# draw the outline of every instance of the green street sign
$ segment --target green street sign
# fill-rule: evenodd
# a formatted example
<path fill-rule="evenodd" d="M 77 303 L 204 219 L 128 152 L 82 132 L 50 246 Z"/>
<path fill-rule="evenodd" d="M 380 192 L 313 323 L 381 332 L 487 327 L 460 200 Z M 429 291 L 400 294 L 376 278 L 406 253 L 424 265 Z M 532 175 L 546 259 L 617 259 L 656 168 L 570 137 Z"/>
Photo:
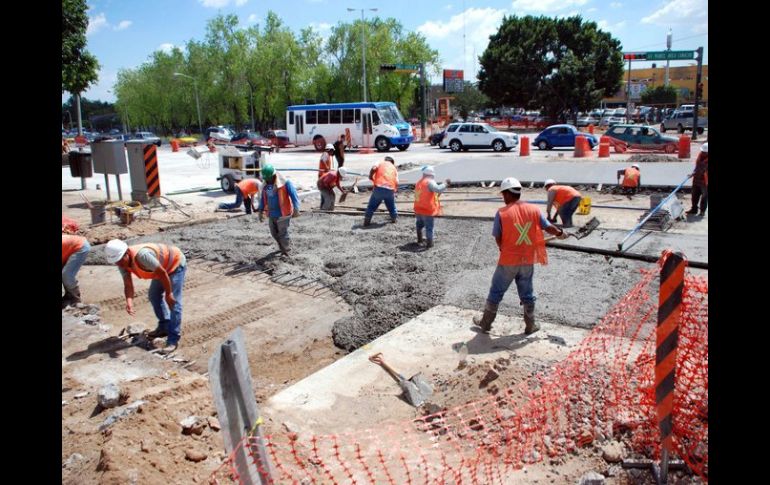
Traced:
<path fill-rule="evenodd" d="M 414 72 L 418 72 L 420 68 L 419 64 L 384 64 L 379 67 L 381 71 L 405 72 L 413 73 Z"/>
<path fill-rule="evenodd" d="M 695 58 L 695 51 L 689 50 L 691 51 L 660 51 L 646 52 L 646 60 L 649 61 L 676 60 L 689 60 Z"/>

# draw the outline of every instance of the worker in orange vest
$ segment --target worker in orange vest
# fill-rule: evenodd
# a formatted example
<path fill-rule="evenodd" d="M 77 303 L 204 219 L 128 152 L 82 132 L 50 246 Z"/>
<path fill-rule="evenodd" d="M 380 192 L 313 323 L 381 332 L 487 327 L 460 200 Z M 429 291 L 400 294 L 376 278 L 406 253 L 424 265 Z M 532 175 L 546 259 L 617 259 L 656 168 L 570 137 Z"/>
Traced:
<path fill-rule="evenodd" d="M 394 159 L 387 155 L 384 160 L 375 165 L 370 169 L 369 178 L 373 183 L 373 190 L 365 213 L 364 226 L 365 227 L 370 225 L 372 216 L 382 202 L 384 202 L 389 212 L 392 223 L 396 223 L 398 218 L 395 202 L 395 194 L 398 188 L 398 175 Z"/>
<path fill-rule="evenodd" d="M 287 257 L 290 251 L 289 227 L 292 217 L 299 217 L 300 202 L 295 188 L 291 181 L 284 178 L 282 174 L 278 173 L 271 164 L 265 164 L 261 171 L 264 183 L 258 211 L 260 223 L 264 220 L 264 211 L 267 210 L 269 227 L 272 236 L 276 241 L 282 254 Z"/>
<path fill-rule="evenodd" d="M 323 152 L 319 161 L 318 177 L 319 179 L 328 172 L 332 170 L 332 157 L 335 151 L 333 144 L 326 144 L 324 153 Z"/>
<path fill-rule="evenodd" d="M 127 314 L 136 315 L 133 304 L 134 292 L 132 274 L 141 279 L 151 279 L 148 296 L 158 321 L 158 327 L 147 335 L 150 339 L 167 337 L 166 347 L 161 350 L 165 355 L 176 350 L 181 336 L 182 308 L 182 292 L 186 270 L 186 257 L 178 247 L 161 244 L 142 244 L 131 246 L 120 240 L 114 239 L 109 241 L 105 247 L 105 256 L 108 263 L 117 265 L 123 278 Z"/>
<path fill-rule="evenodd" d="M 698 214 L 703 217 L 707 208 L 708 198 L 708 144 L 706 141 L 702 146 L 695 163 L 695 168 L 691 175 L 693 176 L 692 189 L 692 208 L 686 213 L 692 215 Z"/>
<path fill-rule="evenodd" d="M 555 223 L 557 214 L 562 218 L 562 227 L 566 228 L 573 227 L 572 220 L 572 216 L 579 206 L 581 199 L 581 194 L 575 189 L 569 186 L 563 185 L 557 185 L 553 179 L 547 179 L 544 184 L 548 194 L 546 211 L 549 222 Z M 556 212 L 551 219 L 551 210 L 552 206 L 556 206 Z"/>
<path fill-rule="evenodd" d="M 442 214 L 442 210 L 439 199 L 439 194 L 445 191 L 451 182 L 448 178 L 444 184 L 437 184 L 434 179 L 435 177 L 435 171 L 433 166 L 427 166 L 422 169 L 423 176 L 415 185 L 415 191 L 414 210 L 416 218 L 417 243 L 421 244 L 423 240 L 422 228 L 426 229 L 426 248 L 433 248 L 434 230 L 434 217 Z"/>
<path fill-rule="evenodd" d="M 220 203 L 218 207 L 219 210 L 231 210 L 239 208 L 242 202 L 246 212 L 246 214 L 251 214 L 252 210 L 256 210 L 254 203 L 256 197 L 262 186 L 262 181 L 255 178 L 248 178 L 242 180 L 236 184 L 234 191 L 235 191 L 236 199 L 234 203 Z"/>
<path fill-rule="evenodd" d="M 90 250 L 90 245 L 86 238 L 76 235 L 62 234 L 62 284 L 65 290 L 62 300 L 62 309 L 69 305 L 74 305 L 81 302 L 81 295 L 77 278 L 77 274 L 85 261 Z"/>
<path fill-rule="evenodd" d="M 617 179 L 622 188 L 624 194 L 635 194 L 640 186 L 640 169 L 638 164 L 633 164 L 629 167 L 624 169 L 617 170 Z M 622 183 L 621 182 L 621 177 L 623 178 Z"/>
<path fill-rule="evenodd" d="M 549 223 L 535 205 L 520 200 L 522 187 L 517 179 L 510 177 L 502 180 L 501 191 L 506 206 L 497 211 L 492 231 L 500 252 L 497 267 L 494 274 L 482 317 L 474 317 L 473 322 L 485 333 L 489 332 L 497 313 L 498 307 L 511 283 L 515 280 L 520 303 L 524 309 L 525 334 L 530 334 L 539 330 L 534 318 L 535 300 L 533 285 L 534 264 L 547 264 L 547 256 L 543 231 L 555 235 L 562 240 L 569 236 L 561 229 Z"/>
<path fill-rule="evenodd" d="M 333 190 L 335 187 L 339 189 L 344 196 L 347 192 L 341 185 L 341 181 L 346 178 L 347 172 L 344 166 L 327 173 L 317 181 L 317 187 L 321 196 L 321 204 L 320 209 L 326 211 L 334 211 L 335 203 L 335 195 Z"/>

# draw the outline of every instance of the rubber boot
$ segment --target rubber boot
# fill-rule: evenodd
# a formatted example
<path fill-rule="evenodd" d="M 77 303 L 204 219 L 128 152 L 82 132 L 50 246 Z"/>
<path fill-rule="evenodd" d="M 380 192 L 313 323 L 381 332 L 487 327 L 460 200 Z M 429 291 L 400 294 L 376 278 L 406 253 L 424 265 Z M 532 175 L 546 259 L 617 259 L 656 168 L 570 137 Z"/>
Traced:
<path fill-rule="evenodd" d="M 365 217 L 363 224 L 363 227 L 367 227 L 371 225 L 371 217 Z"/>
<path fill-rule="evenodd" d="M 535 322 L 535 317 L 534 313 L 535 309 L 535 303 L 523 304 L 524 311 L 525 331 L 524 333 L 528 335 L 538 331 L 541 328 Z"/>
<path fill-rule="evenodd" d="M 81 302 L 81 295 L 80 291 L 79 286 L 75 286 L 70 290 L 71 298 L 71 305 L 75 305 Z"/>
<path fill-rule="evenodd" d="M 432 248 L 434 245 L 433 240 L 431 239 L 427 239 L 426 246 L 426 248 Z"/>
<path fill-rule="evenodd" d="M 487 333 L 491 330 L 492 324 L 496 317 L 498 306 L 487 301 L 483 312 L 483 316 L 480 318 L 477 316 L 473 317 L 473 323 L 481 328 L 482 332 Z"/>
<path fill-rule="evenodd" d="M 423 240 L 423 234 L 421 229 L 418 229 L 416 230 L 417 234 L 417 244 L 422 244 Z"/>

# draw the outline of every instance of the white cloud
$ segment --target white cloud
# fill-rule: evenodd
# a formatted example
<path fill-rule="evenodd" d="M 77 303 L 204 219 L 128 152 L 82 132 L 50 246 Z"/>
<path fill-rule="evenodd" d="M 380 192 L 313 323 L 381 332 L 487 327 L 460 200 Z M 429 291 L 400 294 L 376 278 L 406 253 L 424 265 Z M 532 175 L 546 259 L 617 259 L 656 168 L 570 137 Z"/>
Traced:
<path fill-rule="evenodd" d="M 160 45 L 159 45 L 157 49 L 167 53 L 170 53 L 175 47 L 175 45 L 171 43 L 164 43 Z"/>
<path fill-rule="evenodd" d="M 645 24 L 652 24 L 666 27 L 675 26 L 685 26 L 690 28 L 692 32 L 702 33 L 707 31 L 708 21 L 708 5 L 707 0 L 673 0 L 647 17 L 642 18 L 641 22 Z"/>
<path fill-rule="evenodd" d="M 248 0 L 199 0 L 199 2 L 203 7 L 214 8 L 220 8 L 225 7 L 233 3 L 236 7 L 245 5 Z"/>
<path fill-rule="evenodd" d="M 241 6 L 247 3 L 248 0 L 235 0 L 235 5 L 237 6 Z"/>
<path fill-rule="evenodd" d="M 621 21 L 615 24 L 611 24 L 606 20 L 599 20 L 596 22 L 600 30 L 607 32 L 616 33 L 621 30 L 626 26 L 626 21 Z"/>
<path fill-rule="evenodd" d="M 609 4 L 611 8 L 617 9 L 622 7 L 623 5 L 622 3 L 618 2 L 612 2 Z"/>
<path fill-rule="evenodd" d="M 257 22 L 258 18 L 259 17 L 255 14 L 250 14 L 247 20 L 247 23 L 252 24 Z"/>
<path fill-rule="evenodd" d="M 82 94 L 82 97 L 92 100 L 100 100 L 110 102 L 114 102 L 116 99 L 113 92 L 113 88 L 117 80 L 117 70 L 101 68 L 99 72 L 97 83 L 93 85 Z M 64 103 L 69 97 L 69 93 L 65 92 L 62 97 Z M 84 118 L 84 127 L 88 125 L 87 120 Z"/>
<path fill-rule="evenodd" d="M 106 17 L 104 13 L 100 13 L 94 17 L 89 17 L 89 23 L 87 28 L 86 35 L 91 35 L 96 33 L 100 30 L 109 25 L 107 21 Z"/>
<path fill-rule="evenodd" d="M 514 0 L 512 6 L 515 11 L 540 12 L 553 12 L 576 6 L 584 6 L 589 0 Z"/>
<path fill-rule="evenodd" d="M 132 21 L 126 20 L 122 21 L 121 21 L 118 25 L 114 27 L 114 30 L 119 31 L 124 30 L 131 26 L 132 25 Z"/>
<path fill-rule="evenodd" d="M 599 8 L 593 7 L 590 8 L 585 11 L 588 13 L 590 13 L 598 11 L 598 9 Z"/>
<path fill-rule="evenodd" d="M 329 34 L 332 26 L 331 24 L 324 22 L 312 22 L 308 25 L 316 32 L 323 36 Z"/>
<path fill-rule="evenodd" d="M 444 9 L 448 10 L 452 10 L 453 9 L 453 5 L 451 4 L 449 4 L 445 6 Z"/>

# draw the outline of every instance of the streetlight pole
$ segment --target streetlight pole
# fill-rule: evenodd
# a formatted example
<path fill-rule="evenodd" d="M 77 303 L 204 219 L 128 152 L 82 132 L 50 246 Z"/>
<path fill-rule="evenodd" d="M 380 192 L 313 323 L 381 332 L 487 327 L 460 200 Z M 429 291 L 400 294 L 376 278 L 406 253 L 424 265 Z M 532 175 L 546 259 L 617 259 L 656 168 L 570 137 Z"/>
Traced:
<path fill-rule="evenodd" d="M 361 27 L 362 35 L 362 71 L 363 75 L 362 79 L 363 101 L 366 102 L 367 100 L 366 77 L 366 53 L 365 32 L 365 28 L 364 11 L 369 10 L 374 12 L 378 12 L 378 8 L 373 8 L 365 9 L 361 9 L 362 21 L 362 29 Z M 359 9 L 351 8 L 347 8 L 347 11 L 351 12 Z"/>
<path fill-rule="evenodd" d="M 194 89 L 196 100 L 197 113 L 198 117 L 199 128 L 199 132 L 203 135 L 202 125 L 201 118 L 201 113 L 198 94 L 197 85 L 197 78 L 178 72 L 174 72 L 172 76 L 179 77 L 186 77 L 192 79 L 194 84 Z"/>
<path fill-rule="evenodd" d="M 665 75 L 665 86 L 667 87 L 669 84 L 669 66 L 670 62 L 667 58 L 666 62 Z M 669 31 L 667 35 L 667 51 L 670 51 L 672 46 L 672 31 L 670 28 Z"/>

